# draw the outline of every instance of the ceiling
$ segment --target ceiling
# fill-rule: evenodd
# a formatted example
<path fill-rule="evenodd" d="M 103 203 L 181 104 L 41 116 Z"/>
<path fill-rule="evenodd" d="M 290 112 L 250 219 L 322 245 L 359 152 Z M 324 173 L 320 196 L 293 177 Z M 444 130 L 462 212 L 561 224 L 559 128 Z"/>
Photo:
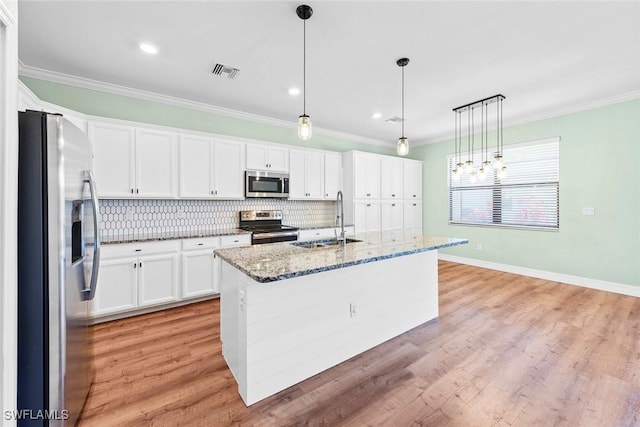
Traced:
<path fill-rule="evenodd" d="M 307 109 L 316 130 L 325 129 L 392 144 L 400 137 L 400 124 L 384 120 L 401 115 L 401 70 L 395 63 L 401 57 L 411 58 L 405 70 L 405 134 L 413 143 L 430 142 L 452 136 L 454 119 L 452 108 L 499 93 L 504 94 L 504 125 L 575 106 L 640 90 L 640 2 L 573 1 L 569 2 L 439 1 L 313 1 L 313 15 L 307 22 Z M 36 69 L 46 70 L 295 123 L 302 110 L 302 95 L 294 97 L 287 93 L 290 86 L 302 87 L 303 22 L 294 11 L 301 1 L 45 1 L 23 0 L 19 2 L 19 55 L 25 75 Z M 216 62 L 240 69 L 235 79 L 211 75 Z M 141 52 L 137 45 L 144 40 L 158 46 L 159 54 L 152 56 Z M 380 119 L 371 118 L 374 111 L 383 115 Z"/>

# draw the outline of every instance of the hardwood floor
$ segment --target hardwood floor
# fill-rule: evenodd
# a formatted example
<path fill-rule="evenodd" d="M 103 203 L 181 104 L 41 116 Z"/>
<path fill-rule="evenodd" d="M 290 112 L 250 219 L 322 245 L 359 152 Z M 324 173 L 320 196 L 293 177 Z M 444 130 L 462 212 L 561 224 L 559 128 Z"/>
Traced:
<path fill-rule="evenodd" d="M 95 380 L 79 426 L 223 426 L 227 425 L 292 426 L 298 425 L 335 426 L 640 426 L 640 299 L 448 262 L 440 262 L 440 318 L 418 327 L 371 350 L 247 408 L 238 396 L 235 382 L 222 357 L 219 336 L 219 300 L 214 300 L 95 326 L 93 330 L 95 357 Z"/>

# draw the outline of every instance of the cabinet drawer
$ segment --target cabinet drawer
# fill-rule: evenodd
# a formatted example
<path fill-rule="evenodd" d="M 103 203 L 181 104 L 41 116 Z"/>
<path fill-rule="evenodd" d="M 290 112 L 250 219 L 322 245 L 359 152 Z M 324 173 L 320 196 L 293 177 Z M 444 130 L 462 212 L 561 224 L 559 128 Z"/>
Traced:
<path fill-rule="evenodd" d="M 336 237 L 335 230 L 334 228 L 323 228 L 319 229 L 313 229 L 301 230 L 299 231 L 298 240 L 302 241 L 327 239 Z"/>
<path fill-rule="evenodd" d="M 180 250 L 180 240 L 169 240 L 165 241 L 142 242 L 134 243 L 112 244 L 102 245 L 101 255 L 104 259 L 121 257 L 138 256 L 171 252 L 176 252 Z"/>
<path fill-rule="evenodd" d="M 220 236 L 220 247 L 222 248 L 240 246 L 247 246 L 251 245 L 251 234 L 240 234 L 237 235 Z"/>
<path fill-rule="evenodd" d="M 220 237 L 209 237 L 205 238 L 198 238 L 188 239 L 182 240 L 182 249 L 185 250 L 208 249 L 214 249 L 220 247 Z"/>

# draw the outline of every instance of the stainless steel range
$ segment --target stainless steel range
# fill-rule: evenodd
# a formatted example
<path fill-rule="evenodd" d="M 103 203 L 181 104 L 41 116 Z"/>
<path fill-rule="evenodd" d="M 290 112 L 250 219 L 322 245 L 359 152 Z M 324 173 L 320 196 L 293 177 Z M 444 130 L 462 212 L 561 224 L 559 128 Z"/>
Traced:
<path fill-rule="evenodd" d="M 251 211 L 240 211 L 239 216 L 239 228 L 243 230 L 252 232 L 252 244 L 261 244 L 297 240 L 298 228 L 282 224 L 282 211 L 276 210 L 253 210 Z"/>

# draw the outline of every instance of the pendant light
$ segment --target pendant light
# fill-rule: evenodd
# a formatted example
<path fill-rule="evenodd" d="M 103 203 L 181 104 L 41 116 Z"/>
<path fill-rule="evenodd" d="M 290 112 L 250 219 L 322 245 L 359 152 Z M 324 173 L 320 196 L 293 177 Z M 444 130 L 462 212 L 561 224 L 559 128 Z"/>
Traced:
<path fill-rule="evenodd" d="M 405 119 L 404 114 L 404 68 L 409 62 L 409 58 L 399 58 L 396 63 L 401 68 L 402 72 L 402 115 L 401 120 L 402 134 L 397 143 L 397 154 L 401 156 L 406 156 L 409 152 L 409 143 L 408 139 L 404 135 L 404 123 Z"/>
<path fill-rule="evenodd" d="M 309 140 L 312 136 L 312 125 L 310 117 L 306 113 L 306 20 L 312 16 L 313 12 L 312 8 L 307 5 L 301 5 L 296 8 L 296 13 L 299 18 L 303 20 L 303 114 L 299 116 L 298 123 L 298 137 L 303 140 Z"/>

